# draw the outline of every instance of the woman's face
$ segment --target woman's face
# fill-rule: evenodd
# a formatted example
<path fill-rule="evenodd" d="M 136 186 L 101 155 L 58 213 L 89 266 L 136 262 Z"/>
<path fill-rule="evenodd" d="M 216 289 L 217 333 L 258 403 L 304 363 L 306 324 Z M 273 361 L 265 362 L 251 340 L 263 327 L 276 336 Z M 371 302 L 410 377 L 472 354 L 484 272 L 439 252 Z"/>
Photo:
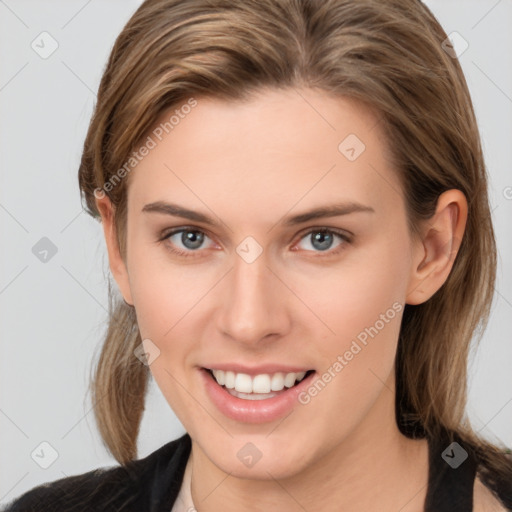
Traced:
<path fill-rule="evenodd" d="M 394 360 L 403 308 L 409 292 L 418 285 L 413 276 L 422 255 L 421 247 L 411 239 L 407 226 L 404 200 L 399 180 L 385 156 L 384 138 L 376 117 L 357 103 L 310 90 L 265 91 L 244 104 L 197 97 L 193 107 L 166 112 L 145 142 L 149 150 L 129 176 L 126 273 L 115 275 L 124 297 L 135 306 L 138 323 L 154 379 L 203 456 L 225 472 L 248 478 L 286 477 L 299 473 L 351 439 L 377 433 L 394 418 Z M 261 393 L 234 397 L 204 369 L 225 370 L 217 376 L 247 393 L 252 389 Z M 269 386 L 281 387 L 285 388 L 269 399 Z M 298 385 L 288 388 L 303 372 L 308 372 Z M 163 129 L 159 123 L 168 121 L 174 112 L 176 118 Z M 178 214 L 178 209 L 190 211 L 189 216 Z"/>

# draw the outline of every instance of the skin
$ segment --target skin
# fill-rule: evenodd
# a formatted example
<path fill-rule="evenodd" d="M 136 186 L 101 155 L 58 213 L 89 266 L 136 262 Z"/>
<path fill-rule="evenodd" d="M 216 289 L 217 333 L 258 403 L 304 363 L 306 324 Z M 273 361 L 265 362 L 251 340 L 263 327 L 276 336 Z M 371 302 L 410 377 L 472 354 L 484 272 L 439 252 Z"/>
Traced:
<path fill-rule="evenodd" d="M 192 439 L 192 498 L 199 511 L 232 510 L 421 511 L 426 493 L 428 469 L 427 441 L 408 439 L 399 432 L 394 415 L 394 360 L 403 308 L 307 405 L 297 404 L 287 418 L 260 424 L 239 423 L 224 416 L 209 400 L 197 371 L 208 362 L 285 363 L 314 368 L 321 376 L 351 345 L 353 339 L 395 304 L 419 304 L 429 299 L 446 281 L 466 224 L 467 204 L 462 192 L 453 189 L 441 194 L 434 216 L 420 225 L 420 236 L 414 238 L 408 230 L 404 198 L 399 178 L 389 161 L 377 117 L 361 104 L 308 89 L 264 90 L 245 103 L 199 98 L 197 106 L 138 164 L 129 176 L 126 261 L 121 258 L 114 234 L 111 206 L 107 196 L 97 200 L 107 244 L 110 267 L 125 301 L 134 305 L 142 339 L 150 339 L 161 352 L 149 368 L 159 388 Z M 324 204 L 353 201 L 372 207 L 374 212 L 356 212 L 337 217 L 317 219 L 295 226 L 284 226 L 283 218 Z M 217 227 L 158 213 L 141 212 L 144 205 L 157 201 L 171 202 L 201 212 L 220 222 Z M 189 249 L 180 242 L 180 234 L 159 243 L 162 234 L 179 227 L 191 227 L 206 234 L 200 249 Z M 325 227 L 353 234 L 349 242 L 334 236 L 331 248 L 321 252 L 312 242 L 311 230 Z M 357 159 L 350 162 L 337 147 L 352 132 L 367 146 Z M 249 235 L 264 249 L 261 255 L 250 264 L 238 255 L 235 248 Z M 237 452 L 250 441 L 263 455 L 250 469 L 239 461 Z M 171 247 L 191 253 L 187 258 L 171 253 Z"/>

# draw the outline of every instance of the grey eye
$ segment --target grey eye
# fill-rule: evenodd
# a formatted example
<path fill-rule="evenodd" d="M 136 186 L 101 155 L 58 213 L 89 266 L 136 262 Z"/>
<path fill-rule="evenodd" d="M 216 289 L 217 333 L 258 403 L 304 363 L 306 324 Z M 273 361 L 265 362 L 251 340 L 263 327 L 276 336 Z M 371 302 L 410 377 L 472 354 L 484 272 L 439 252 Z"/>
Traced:
<path fill-rule="evenodd" d="M 194 231 L 184 230 L 181 233 L 181 242 L 183 246 L 189 249 L 195 249 L 199 248 L 202 244 L 204 240 L 204 234 L 198 231 Z"/>
<path fill-rule="evenodd" d="M 340 245 L 347 240 L 341 235 L 332 231 L 323 229 L 315 229 L 317 230 L 312 230 L 301 239 L 302 249 L 303 249 L 315 252 L 322 251 L 326 251 Z M 339 241 L 337 244 L 335 243 L 336 237 Z M 305 243 L 307 247 L 303 247 Z"/>
<path fill-rule="evenodd" d="M 326 232 L 318 232 L 314 233 L 311 233 L 312 246 L 321 251 L 329 249 L 333 242 L 333 234 Z"/>

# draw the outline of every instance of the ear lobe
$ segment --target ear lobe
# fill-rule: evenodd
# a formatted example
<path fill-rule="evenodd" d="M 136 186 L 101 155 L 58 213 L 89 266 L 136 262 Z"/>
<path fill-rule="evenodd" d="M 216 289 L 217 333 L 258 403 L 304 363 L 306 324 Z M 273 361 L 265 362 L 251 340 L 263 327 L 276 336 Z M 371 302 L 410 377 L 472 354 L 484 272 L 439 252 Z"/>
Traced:
<path fill-rule="evenodd" d="M 119 245 L 117 239 L 114 218 L 114 213 L 115 207 L 111 202 L 107 195 L 103 195 L 103 197 L 95 199 L 97 208 L 100 214 L 107 248 L 110 269 L 126 303 L 133 306 L 129 282 L 129 278 L 126 265 L 120 253 Z"/>
<path fill-rule="evenodd" d="M 453 189 L 445 192 L 439 196 L 435 213 L 432 217 L 422 223 L 420 240 L 412 242 L 416 245 L 408 291 L 406 298 L 406 303 L 413 305 L 421 304 L 434 295 L 442 286 L 449 276 L 462 241 L 467 219 L 467 202 L 463 192 Z"/>

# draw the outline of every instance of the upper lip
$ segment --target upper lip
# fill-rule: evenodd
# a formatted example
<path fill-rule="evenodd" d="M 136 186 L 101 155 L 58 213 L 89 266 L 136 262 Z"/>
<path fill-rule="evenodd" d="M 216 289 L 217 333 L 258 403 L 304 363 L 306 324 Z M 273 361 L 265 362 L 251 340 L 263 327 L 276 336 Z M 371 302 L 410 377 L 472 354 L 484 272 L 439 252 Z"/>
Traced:
<path fill-rule="evenodd" d="M 237 363 L 214 363 L 202 366 L 207 369 L 211 369 L 227 371 L 232 371 L 236 373 L 240 373 L 247 374 L 252 376 L 260 374 L 272 374 L 280 372 L 285 374 L 290 373 L 295 373 L 306 372 L 313 369 L 302 365 L 285 365 L 277 363 L 270 363 L 262 365 L 253 366 L 249 366 Z"/>

